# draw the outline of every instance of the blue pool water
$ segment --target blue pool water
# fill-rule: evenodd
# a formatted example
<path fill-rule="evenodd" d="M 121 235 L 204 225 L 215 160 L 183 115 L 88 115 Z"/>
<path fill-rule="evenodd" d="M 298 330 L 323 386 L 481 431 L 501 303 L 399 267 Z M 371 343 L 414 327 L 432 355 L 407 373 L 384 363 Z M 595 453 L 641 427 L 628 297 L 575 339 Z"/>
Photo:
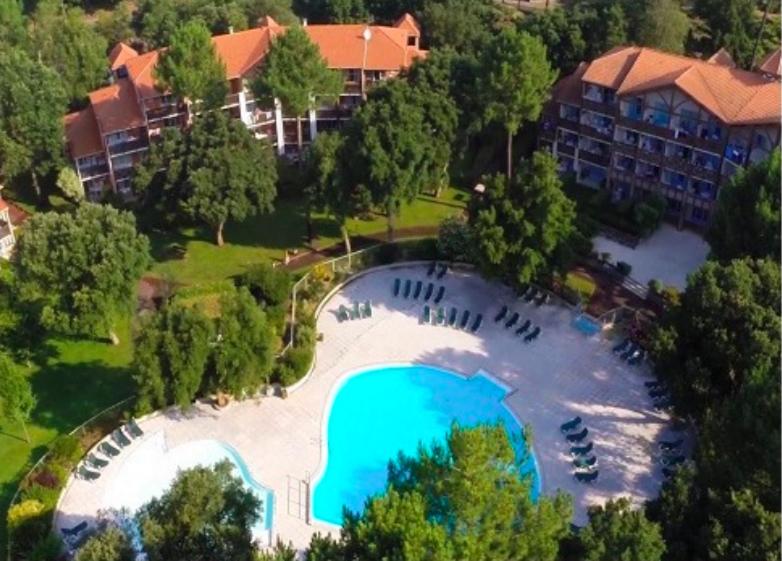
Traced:
<path fill-rule="evenodd" d="M 581 332 L 591 336 L 601 331 L 602 329 L 600 325 L 591 319 L 583 315 L 579 315 L 573 320 L 572 325 Z"/>
<path fill-rule="evenodd" d="M 401 452 L 414 456 L 421 441 L 427 444 L 445 437 L 454 419 L 464 426 L 500 420 L 508 430 L 520 459 L 526 448 L 519 424 L 502 402 L 507 390 L 486 376 L 478 376 L 468 379 L 444 370 L 425 366 L 396 366 L 366 370 L 347 379 L 334 396 L 327 423 L 327 465 L 313 491 L 313 513 L 315 518 L 333 524 L 342 524 L 343 505 L 356 512 L 362 511 L 366 498 L 384 490 L 387 480 L 387 464 Z M 534 459 L 530 453 L 520 470 L 533 474 L 533 499 L 539 494 L 540 480 L 535 470 Z"/>

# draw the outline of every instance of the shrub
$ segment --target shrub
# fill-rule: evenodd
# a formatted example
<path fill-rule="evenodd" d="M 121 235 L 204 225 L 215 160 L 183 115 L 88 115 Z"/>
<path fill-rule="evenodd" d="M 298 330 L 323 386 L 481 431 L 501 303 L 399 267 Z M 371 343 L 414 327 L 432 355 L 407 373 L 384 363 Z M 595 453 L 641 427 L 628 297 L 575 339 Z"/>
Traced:
<path fill-rule="evenodd" d="M 32 549 L 27 561 L 51 561 L 55 559 L 60 559 L 63 549 L 63 544 L 61 539 L 56 534 L 50 533 Z"/>
<path fill-rule="evenodd" d="M 648 283 L 649 292 L 656 295 L 661 293 L 663 289 L 663 284 L 657 279 L 650 279 Z"/>
<path fill-rule="evenodd" d="M 394 263 L 399 258 L 400 250 L 398 244 L 394 243 L 388 243 L 380 246 L 377 252 L 377 256 L 378 262 L 382 265 Z"/>
<path fill-rule="evenodd" d="M 312 363 L 314 352 L 312 348 L 304 347 L 292 347 L 287 352 L 279 361 L 276 373 L 277 381 L 284 386 L 289 386 L 301 379 L 307 374 Z"/>
<path fill-rule="evenodd" d="M 22 491 L 21 495 L 24 500 L 33 500 L 42 503 L 47 508 L 54 508 L 59 497 L 60 491 L 60 487 L 47 487 L 34 483 Z"/>
<path fill-rule="evenodd" d="M 632 266 L 628 263 L 623 261 L 619 261 L 616 266 L 618 272 L 623 276 L 629 276 L 632 270 Z"/>
<path fill-rule="evenodd" d="M 565 287 L 579 295 L 579 301 L 589 301 L 592 297 L 597 288 L 595 282 L 589 277 L 576 273 L 568 273 L 565 282 Z"/>
<path fill-rule="evenodd" d="M 13 530 L 21 526 L 30 519 L 34 519 L 45 511 L 45 507 L 43 503 L 34 499 L 27 499 L 10 507 L 7 516 L 7 524 L 9 529 Z"/>
<path fill-rule="evenodd" d="M 9 532 L 12 536 L 12 544 L 11 559 L 29 559 L 30 553 L 42 540 L 49 533 L 51 512 L 42 502 L 32 499 L 25 499 L 20 503 L 12 506 L 9 510 L 7 518 Z"/>
<path fill-rule="evenodd" d="M 439 254 L 442 258 L 454 261 L 474 262 L 475 242 L 473 233 L 468 223 L 461 217 L 455 216 L 447 218 L 440 224 L 437 241 L 437 249 Z"/>
<path fill-rule="evenodd" d="M 238 278 L 237 285 L 247 287 L 255 299 L 261 304 L 268 307 L 276 306 L 282 304 L 288 300 L 292 283 L 291 275 L 283 269 L 274 267 L 268 263 L 262 263 L 252 267 Z"/>
<path fill-rule="evenodd" d="M 681 295 L 677 288 L 672 286 L 666 286 L 662 291 L 663 300 L 667 306 L 678 306 L 681 300 Z"/>
<path fill-rule="evenodd" d="M 51 448 L 52 459 L 57 462 L 68 463 L 74 463 L 78 462 L 85 452 L 78 438 L 72 435 L 63 435 L 54 441 Z"/>

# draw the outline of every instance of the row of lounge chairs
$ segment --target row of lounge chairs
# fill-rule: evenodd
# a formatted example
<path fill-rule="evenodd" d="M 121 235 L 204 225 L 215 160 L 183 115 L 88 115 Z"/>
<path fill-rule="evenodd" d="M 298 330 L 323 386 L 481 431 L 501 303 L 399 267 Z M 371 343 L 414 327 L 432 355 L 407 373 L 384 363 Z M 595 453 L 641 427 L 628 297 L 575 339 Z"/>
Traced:
<path fill-rule="evenodd" d="M 425 305 L 423 311 L 422 318 L 422 322 L 445 326 L 446 325 L 463 330 L 467 330 L 470 322 L 471 313 L 468 309 L 462 312 L 461 318 L 457 325 L 458 313 L 457 308 L 452 307 L 446 317 L 446 311 L 444 307 L 439 307 L 435 316 L 429 305 Z M 470 332 L 475 333 L 479 330 L 482 324 L 483 318 L 482 314 L 478 313 L 469 328 Z"/>
<path fill-rule="evenodd" d="M 104 458 L 91 451 L 77 467 L 75 471 L 75 476 L 80 479 L 87 481 L 93 481 L 97 479 L 101 476 L 101 470 L 109 465 L 111 459 L 117 456 L 121 453 L 121 449 L 130 445 L 132 441 L 144 435 L 143 430 L 137 425 L 136 421 L 132 419 L 122 427 L 115 429 L 108 438 L 99 443 L 95 450 L 104 456 Z"/>
<path fill-rule="evenodd" d="M 550 302 L 550 294 L 544 290 L 540 290 L 531 285 L 527 285 L 522 288 L 519 299 L 527 303 L 534 303 L 537 307 Z"/>
<path fill-rule="evenodd" d="M 443 278 L 449 269 L 445 263 L 431 262 L 427 271 L 427 277 L 432 277 L 436 272 L 436 277 L 438 280 Z"/>
<path fill-rule="evenodd" d="M 664 383 L 660 381 L 647 381 L 645 384 L 649 396 L 652 400 L 655 410 L 660 411 L 664 411 L 670 409 L 672 406 L 672 402 L 670 394 Z"/>
<path fill-rule="evenodd" d="M 535 340 L 541 334 L 541 328 L 537 326 L 532 327 L 532 322 L 528 319 L 513 331 L 518 336 L 524 335 L 524 342 L 527 343 Z M 504 320 L 504 327 L 507 329 L 511 329 L 515 327 L 520 320 L 520 314 L 516 311 L 506 320 L 509 310 L 508 306 L 503 306 L 494 319 L 495 323 L 498 323 Z"/>
<path fill-rule="evenodd" d="M 368 318 L 372 317 L 372 310 L 371 301 L 367 300 L 362 306 L 359 302 L 354 302 L 351 308 L 344 305 L 340 305 L 337 314 L 338 321 L 341 322 L 349 320 Z"/>
<path fill-rule="evenodd" d="M 681 465 L 686 461 L 686 457 L 679 452 L 684 442 L 682 438 L 670 441 L 662 441 L 658 442 L 658 447 L 661 453 L 660 462 L 663 467 L 662 472 L 666 478 L 672 477 L 676 468 Z"/>
<path fill-rule="evenodd" d="M 629 338 L 625 338 L 623 341 L 613 347 L 613 353 L 620 356 L 622 360 L 624 360 L 631 365 L 639 365 L 646 357 L 646 351 L 639 345 L 634 342 Z"/>
<path fill-rule="evenodd" d="M 416 301 L 423 294 L 423 300 L 428 303 L 434 292 L 435 285 L 429 282 L 424 293 L 423 288 L 423 281 L 419 280 L 415 282 L 415 286 L 413 289 L 413 281 L 409 279 L 405 280 L 403 289 L 401 279 L 397 278 L 394 280 L 393 293 L 394 297 L 398 297 L 401 293 L 405 299 L 412 297 Z M 445 285 L 440 285 L 432 303 L 439 304 L 445 294 Z"/>
<path fill-rule="evenodd" d="M 570 448 L 570 453 L 573 460 L 572 462 L 576 469 L 573 474 L 575 479 L 582 483 L 592 483 L 597 480 L 599 476 L 597 456 L 591 454 L 594 447 L 593 442 L 589 441 L 586 445 L 580 444 L 585 440 L 589 433 L 589 429 L 582 425 L 582 420 L 580 416 L 577 416 L 572 419 L 564 423 L 560 426 L 560 430 L 563 434 L 568 442 L 572 444 Z"/>

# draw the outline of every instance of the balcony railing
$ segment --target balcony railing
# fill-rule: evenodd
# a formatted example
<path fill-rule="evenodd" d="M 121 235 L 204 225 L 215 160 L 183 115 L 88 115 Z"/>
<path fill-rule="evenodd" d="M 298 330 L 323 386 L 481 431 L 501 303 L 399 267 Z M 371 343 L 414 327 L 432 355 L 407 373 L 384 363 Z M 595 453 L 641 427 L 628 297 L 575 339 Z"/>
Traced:
<path fill-rule="evenodd" d="M 148 142 L 146 138 L 139 138 L 120 142 L 114 144 L 109 146 L 109 152 L 112 156 L 144 149 L 148 148 Z"/>

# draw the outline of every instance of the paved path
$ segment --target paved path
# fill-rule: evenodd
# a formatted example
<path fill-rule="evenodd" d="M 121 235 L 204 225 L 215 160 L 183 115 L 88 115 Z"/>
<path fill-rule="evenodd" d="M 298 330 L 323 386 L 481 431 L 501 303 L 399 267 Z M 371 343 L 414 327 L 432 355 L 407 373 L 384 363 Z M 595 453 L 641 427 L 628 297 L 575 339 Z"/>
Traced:
<path fill-rule="evenodd" d="M 301 481 L 314 480 L 322 465 L 325 428 L 331 394 L 348 373 L 372 366 L 391 363 L 412 363 L 434 365 L 470 376 L 482 369 L 513 388 L 505 402 L 523 423 L 531 424 L 544 494 L 562 489 L 574 496 L 576 524 L 585 523 L 587 507 L 617 496 L 629 496 L 636 504 L 657 494 L 661 479 L 660 467 L 655 463 L 654 442 L 667 430 L 668 416 L 655 412 L 642 384 L 649 376 L 641 369 L 627 366 L 610 353 L 610 344 L 598 336 L 589 338 L 571 326 L 572 312 L 551 304 L 540 308 L 516 302 L 507 288 L 486 282 L 472 273 L 449 273 L 442 281 L 447 288 L 443 304 L 485 314 L 484 326 L 477 335 L 448 328 L 420 324 L 422 303 L 390 296 L 394 277 L 425 279 L 424 267 L 408 267 L 375 271 L 347 285 L 328 302 L 316 324 L 324 339 L 318 344 L 314 374 L 286 399 L 261 398 L 233 404 L 219 412 L 201 404 L 185 415 L 173 410 L 140 421 L 148 439 L 164 437 L 168 450 L 198 439 L 215 439 L 235 448 L 247 464 L 253 477 L 276 493 L 273 533 L 301 548 L 307 545 L 313 532 L 334 530 L 318 522 L 307 523 L 300 502 Z M 93 522 L 99 509 L 105 508 L 112 489 L 134 474 L 123 473 L 123 465 L 135 454 L 145 453 L 146 441 L 135 442 L 107 467 L 100 479 L 92 483 L 72 479 L 65 491 L 56 518 L 57 527 L 71 526 L 83 520 Z M 580 414 L 589 430 L 600 462 L 600 480 L 594 485 L 581 485 L 574 480 L 567 445 L 558 429 L 561 422 Z M 491 320 L 501 303 L 508 303 L 543 329 L 537 342 L 527 345 Z M 370 298 L 374 304 L 373 318 L 338 323 L 334 312 L 339 305 Z"/>

